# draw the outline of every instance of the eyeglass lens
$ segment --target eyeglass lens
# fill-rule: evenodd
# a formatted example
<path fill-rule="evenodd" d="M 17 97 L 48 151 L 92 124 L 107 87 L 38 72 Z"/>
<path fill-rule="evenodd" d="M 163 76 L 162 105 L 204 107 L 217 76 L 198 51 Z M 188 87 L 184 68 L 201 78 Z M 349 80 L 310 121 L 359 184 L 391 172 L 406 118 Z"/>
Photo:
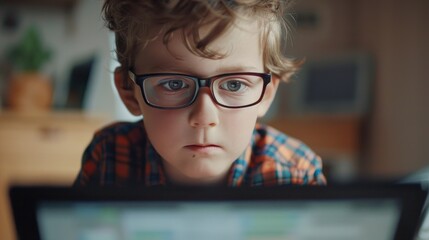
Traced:
<path fill-rule="evenodd" d="M 189 105 L 195 98 L 199 90 L 198 79 L 193 77 L 178 75 L 158 75 L 147 77 L 143 82 L 143 90 L 147 100 L 152 105 L 160 107 L 179 107 Z M 236 107 L 245 106 L 257 102 L 261 97 L 264 86 L 263 78 L 259 76 L 249 75 L 238 75 L 232 75 L 224 76 L 212 79 L 211 91 L 215 100 L 222 105 L 232 107 Z"/>

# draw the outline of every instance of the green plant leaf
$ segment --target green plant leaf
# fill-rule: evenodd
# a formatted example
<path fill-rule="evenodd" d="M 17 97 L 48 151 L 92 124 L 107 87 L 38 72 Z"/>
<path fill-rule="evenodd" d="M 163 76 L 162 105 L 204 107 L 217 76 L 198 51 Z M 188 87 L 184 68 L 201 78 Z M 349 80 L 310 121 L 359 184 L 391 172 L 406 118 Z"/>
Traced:
<path fill-rule="evenodd" d="M 39 71 L 46 62 L 50 60 L 52 54 L 51 50 L 44 47 L 39 33 L 35 27 L 30 27 L 24 34 L 22 38 L 18 41 L 16 45 L 12 46 L 6 55 L 15 68 L 20 71 Z"/>

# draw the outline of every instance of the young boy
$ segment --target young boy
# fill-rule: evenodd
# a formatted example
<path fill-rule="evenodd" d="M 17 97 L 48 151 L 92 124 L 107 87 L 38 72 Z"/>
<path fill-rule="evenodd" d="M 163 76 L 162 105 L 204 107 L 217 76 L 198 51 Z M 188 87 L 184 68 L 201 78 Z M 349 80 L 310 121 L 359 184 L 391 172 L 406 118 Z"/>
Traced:
<path fill-rule="evenodd" d="M 115 85 L 123 102 L 133 115 L 143 115 L 143 120 L 133 123 L 115 123 L 97 132 L 83 156 L 82 168 L 74 185 L 113 185 L 117 186 L 132 185 L 150 186 L 161 185 L 186 185 L 267 186 L 289 184 L 302 184 L 323 185 L 326 181 L 324 177 L 320 158 L 302 143 L 271 128 L 255 122 L 266 113 L 274 97 L 280 81 L 286 81 L 297 68 L 297 64 L 282 55 L 282 45 L 286 37 L 284 18 L 287 1 L 275 0 L 244 1 L 236 0 L 107 0 L 103 8 L 108 27 L 116 33 L 117 57 L 121 66 L 114 73 Z"/>

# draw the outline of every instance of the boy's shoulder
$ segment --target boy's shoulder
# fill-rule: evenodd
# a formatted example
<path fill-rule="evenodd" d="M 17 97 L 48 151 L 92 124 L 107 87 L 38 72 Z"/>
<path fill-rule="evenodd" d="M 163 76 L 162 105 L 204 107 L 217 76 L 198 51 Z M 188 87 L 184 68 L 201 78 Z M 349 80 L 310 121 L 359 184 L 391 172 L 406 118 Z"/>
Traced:
<path fill-rule="evenodd" d="M 114 122 L 102 127 L 95 132 L 95 137 L 103 138 L 107 137 L 116 136 L 127 136 L 135 132 L 144 132 L 142 121 L 143 120 L 138 120 L 140 121 L 132 122 Z"/>
<path fill-rule="evenodd" d="M 277 130 L 269 126 L 261 124 L 257 124 L 255 128 L 250 164 L 252 180 L 255 183 L 261 180 L 262 184 L 271 184 L 266 181 L 276 181 L 276 184 L 290 183 L 299 184 L 324 184 L 325 180 L 321 171 L 322 167 L 321 158 L 316 154 L 305 144 L 301 141 Z"/>
<path fill-rule="evenodd" d="M 254 150 L 259 153 L 264 153 L 270 155 L 275 155 L 289 159 L 297 156 L 304 157 L 312 158 L 316 155 L 306 144 L 294 137 L 288 135 L 274 128 L 267 125 L 261 124 L 257 124 L 255 128 L 254 139 Z M 284 160 L 283 158 L 278 160 Z"/>
<path fill-rule="evenodd" d="M 142 120 L 135 122 L 118 122 L 112 123 L 96 131 L 90 143 L 85 150 L 82 159 L 82 168 L 74 185 L 104 185 L 115 184 L 124 185 L 129 184 L 133 177 L 138 175 L 144 167 L 141 161 L 144 151 L 137 146 L 144 146 L 146 140 Z"/>

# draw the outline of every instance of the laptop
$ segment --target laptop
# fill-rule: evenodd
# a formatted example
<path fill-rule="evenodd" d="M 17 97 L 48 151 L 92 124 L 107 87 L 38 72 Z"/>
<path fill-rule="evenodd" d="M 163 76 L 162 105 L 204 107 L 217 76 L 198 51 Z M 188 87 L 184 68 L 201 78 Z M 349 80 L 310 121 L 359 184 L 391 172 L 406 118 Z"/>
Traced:
<path fill-rule="evenodd" d="M 9 193 L 18 237 L 22 240 L 32 239 L 51 240 L 70 240 L 151 239 L 155 240 L 172 239 L 218 239 L 227 240 L 232 239 L 267 240 L 290 239 L 369 240 L 414 239 L 421 222 L 421 213 L 427 193 L 417 184 L 400 184 L 396 185 L 376 184 L 346 184 L 325 187 L 299 186 L 240 188 L 204 188 L 198 187 L 176 188 L 84 188 L 37 186 L 12 186 Z"/>
<path fill-rule="evenodd" d="M 429 167 L 427 166 L 417 171 L 410 174 L 402 179 L 401 183 L 418 183 L 422 185 L 423 189 L 429 190 Z M 421 217 L 423 218 L 419 231 L 417 235 L 417 239 L 422 240 L 429 240 L 429 213 L 427 210 L 429 206 L 429 201 L 428 203 L 429 196 L 427 197 L 424 209 L 424 215 Z"/>

